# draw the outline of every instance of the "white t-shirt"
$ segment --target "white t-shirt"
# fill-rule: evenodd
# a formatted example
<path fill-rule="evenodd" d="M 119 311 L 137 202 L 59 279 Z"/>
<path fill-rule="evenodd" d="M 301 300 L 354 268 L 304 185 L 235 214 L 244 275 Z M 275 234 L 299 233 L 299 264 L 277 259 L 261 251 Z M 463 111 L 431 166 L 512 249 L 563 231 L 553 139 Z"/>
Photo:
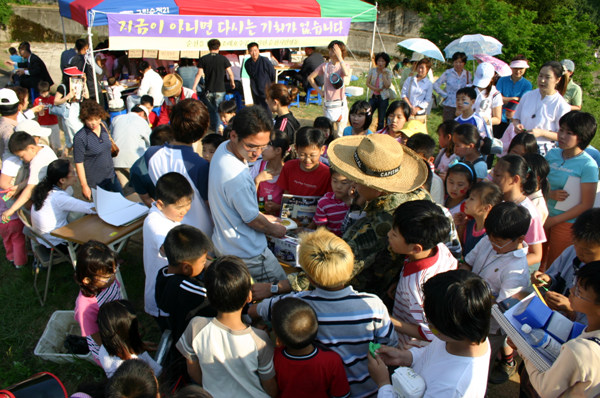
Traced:
<path fill-rule="evenodd" d="M 162 93 L 163 80 L 159 74 L 152 69 L 145 72 L 138 89 L 137 95 L 142 96 L 147 94 L 153 97 L 153 106 L 156 107 L 161 106 L 164 97 Z"/>
<path fill-rule="evenodd" d="M 28 181 L 28 185 L 36 185 L 46 176 L 47 166 L 53 161 L 57 159 L 55 152 L 50 148 L 41 144 L 41 148 L 35 156 L 30 163 L 30 172 Z"/>
<path fill-rule="evenodd" d="M 488 131 L 492 131 L 491 119 L 492 117 L 492 111 L 493 109 L 503 105 L 502 96 L 495 86 L 492 86 L 489 95 L 485 96 L 479 88 L 475 87 L 477 93 L 477 97 L 473 106 L 474 111 L 485 121 L 487 120 L 486 124 L 488 129 Z"/>
<path fill-rule="evenodd" d="M 558 131 L 560 118 L 571 110 L 569 105 L 560 94 L 559 92 L 546 96 L 542 99 L 539 89 L 535 89 L 524 94 L 516 108 L 514 118 L 519 120 L 526 130 L 538 128 L 554 132 Z M 544 137 L 537 137 L 538 146 L 552 141 Z"/>
<path fill-rule="evenodd" d="M 80 213 L 91 214 L 96 213 L 93 209 L 95 203 L 86 202 L 75 198 L 69 193 L 56 187 L 50 191 L 41 208 L 37 211 L 33 205 L 31 211 L 31 218 L 32 226 L 38 231 L 50 242 L 55 246 L 65 242 L 64 240 L 51 235 L 50 232 L 68 224 L 68 216 L 71 211 Z M 49 247 L 46 243 L 38 239 L 39 243 Z"/>
<path fill-rule="evenodd" d="M 143 259 L 145 276 L 144 307 L 145 312 L 155 317 L 162 316 L 169 316 L 169 314 L 162 311 L 158 308 L 155 297 L 155 288 L 157 275 L 160 269 L 168 264 L 167 259 L 160 254 L 160 249 L 169 231 L 181 223 L 169 220 L 157 207 L 154 202 L 144 222 L 143 229 Z"/>
<path fill-rule="evenodd" d="M 444 203 L 444 194 L 445 196 L 444 182 L 441 177 L 434 173 L 432 178 L 431 189 L 430 193 L 434 201 L 438 204 L 443 205 Z"/>
<path fill-rule="evenodd" d="M 424 398 L 451 398 L 455 397 L 472 398 L 480 398 L 485 396 L 490 356 L 489 342 L 486 341 L 487 349 L 484 355 L 477 357 L 467 357 L 450 354 L 446 349 L 446 342 L 434 337 L 431 343 L 426 347 L 409 349 L 413 356 L 412 369 L 424 379 L 427 387 Z"/>
<path fill-rule="evenodd" d="M 223 255 L 235 255 L 241 258 L 252 258 L 262 253 L 268 247 L 264 233 L 255 230 L 247 225 L 259 216 L 256 188 L 246 163 L 241 161 L 226 148 L 230 141 L 226 141 L 219 146 L 213 156 L 209 173 L 209 184 L 208 193 L 210 208 L 215 226 L 212 237 L 213 244 L 218 252 Z"/>
<path fill-rule="evenodd" d="M 117 116 L 112 122 L 111 131 L 113 139 L 119 148 L 119 152 L 117 156 L 113 158 L 113 163 L 115 168 L 130 168 L 144 153 L 150 144 L 149 138 L 151 130 L 147 121 L 135 113 L 127 113 L 129 114 Z"/>
<path fill-rule="evenodd" d="M 100 363 L 108 378 L 112 377 L 115 372 L 124 361 L 124 360 L 116 356 L 112 356 L 108 353 L 103 345 L 99 349 L 98 355 L 98 359 Z M 144 352 L 139 355 L 133 354 L 131 355 L 131 359 L 139 359 L 147 363 L 152 368 L 154 372 L 157 377 L 161 374 L 162 370 L 162 366 L 155 361 L 147 352 Z"/>

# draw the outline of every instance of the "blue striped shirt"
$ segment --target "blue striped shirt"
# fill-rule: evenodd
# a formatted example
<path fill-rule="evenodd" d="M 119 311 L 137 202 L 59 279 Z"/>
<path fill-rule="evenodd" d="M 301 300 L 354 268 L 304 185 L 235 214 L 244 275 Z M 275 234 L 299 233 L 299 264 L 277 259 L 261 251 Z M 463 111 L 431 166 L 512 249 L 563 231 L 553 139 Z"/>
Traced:
<path fill-rule="evenodd" d="M 272 305 L 281 298 L 293 296 L 305 300 L 316 312 L 319 325 L 316 341 L 326 347 L 339 354 L 343 361 L 350 386 L 352 397 L 366 397 L 377 392 L 377 385 L 371 380 L 368 370 L 368 345 L 371 341 L 395 347 L 398 343 L 398 338 L 391 322 L 387 309 L 379 297 L 372 294 L 357 292 L 350 286 L 341 290 L 335 291 L 329 291 L 318 288 L 312 291 L 305 291 L 265 300 L 258 304 L 257 311 L 262 318 L 270 321 Z"/>

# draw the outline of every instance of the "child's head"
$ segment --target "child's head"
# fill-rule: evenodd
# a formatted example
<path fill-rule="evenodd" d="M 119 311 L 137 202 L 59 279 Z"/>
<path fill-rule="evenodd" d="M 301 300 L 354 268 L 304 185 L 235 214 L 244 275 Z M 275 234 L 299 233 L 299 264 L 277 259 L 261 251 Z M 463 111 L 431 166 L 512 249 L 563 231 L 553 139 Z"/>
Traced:
<path fill-rule="evenodd" d="M 172 269 L 174 273 L 191 277 L 196 277 L 204 270 L 206 263 L 208 253 L 212 248 L 212 244 L 209 238 L 203 232 L 196 228 L 188 225 L 183 224 L 175 227 L 168 232 L 163 245 L 170 269 Z"/>
<path fill-rule="evenodd" d="M 473 113 L 473 107 L 475 103 L 477 97 L 477 93 L 474 87 L 468 86 L 459 89 L 456 93 L 456 107 L 461 114 L 469 114 Z"/>
<path fill-rule="evenodd" d="M 235 256 L 224 256 L 217 259 L 206 271 L 204 278 L 207 291 L 207 296 L 212 306 L 220 313 L 231 313 L 242 309 L 252 299 L 251 290 L 251 277 L 246 265 L 241 259 Z"/>
<path fill-rule="evenodd" d="M 114 77 L 109 77 L 107 80 L 109 86 L 113 86 L 117 84 L 117 79 Z"/>
<path fill-rule="evenodd" d="M 599 314 L 598 308 L 600 305 L 600 261 L 595 261 L 585 265 L 577 271 L 576 275 L 575 284 L 570 291 L 569 300 L 574 311 L 586 314 L 589 318 L 592 313 L 596 318 Z"/>
<path fill-rule="evenodd" d="M 436 146 L 435 140 L 427 134 L 421 133 L 417 133 L 410 137 L 406 142 L 406 146 L 414 151 L 421 156 L 427 161 L 432 164 L 434 160 L 434 154 Z"/>
<path fill-rule="evenodd" d="M 153 109 L 154 105 L 154 100 L 152 96 L 148 95 L 143 95 L 140 100 L 140 105 L 144 106 L 150 109 Z"/>
<path fill-rule="evenodd" d="M 39 92 L 41 97 L 45 97 L 49 96 L 50 92 L 50 86 L 49 82 L 44 81 L 40 81 L 38 84 L 38 92 Z"/>
<path fill-rule="evenodd" d="M 433 202 L 428 200 L 417 200 L 403 203 L 394 211 L 394 219 L 392 228 L 388 233 L 389 245 L 394 253 L 407 255 L 418 254 L 424 251 L 432 249 L 439 243 L 447 240 L 450 233 L 450 223 L 448 218 L 444 214 L 440 207 Z"/>
<path fill-rule="evenodd" d="M 267 102 L 273 112 L 277 112 L 278 109 L 288 107 L 290 103 L 294 101 L 299 91 L 297 87 L 276 83 L 272 83 L 269 87 L 267 91 Z"/>
<path fill-rule="evenodd" d="M 476 126 L 469 124 L 460 124 L 454 131 L 452 138 L 454 145 L 454 153 L 461 158 L 474 154 L 479 154 L 479 149 L 481 146 L 481 138 Z"/>
<path fill-rule="evenodd" d="M 440 338 L 445 341 L 444 336 L 456 341 L 467 341 L 473 343 L 484 343 L 489 333 L 493 297 L 488 285 L 480 276 L 465 270 L 452 270 L 434 276 L 427 280 L 423 286 L 424 302 L 424 311 L 432 330 L 437 336 L 436 330 L 443 334 Z"/>
<path fill-rule="evenodd" d="M 19 86 L 13 86 L 9 88 L 14 91 L 16 94 L 19 101 L 19 111 L 23 111 L 27 109 L 29 105 L 29 90 L 23 87 Z"/>
<path fill-rule="evenodd" d="M 541 190 L 543 195 L 547 197 L 549 190 L 549 182 L 547 178 L 550 171 L 550 167 L 548 161 L 541 155 L 537 153 L 528 153 L 523 156 L 529 166 L 529 170 L 532 174 L 536 182 L 536 190 Z"/>
<path fill-rule="evenodd" d="M 445 186 L 447 195 L 453 199 L 457 200 L 466 198 L 472 185 L 476 180 L 475 172 L 471 163 L 466 161 L 456 161 L 451 164 L 446 175 Z"/>
<path fill-rule="evenodd" d="M 493 182 L 498 185 L 501 190 L 504 194 L 515 191 L 520 192 L 526 195 L 530 195 L 537 190 L 537 181 L 534 175 L 529 168 L 527 162 L 522 156 L 509 154 L 499 159 L 493 169 L 492 176 Z"/>
<path fill-rule="evenodd" d="M 195 384 L 191 384 L 186 386 L 178 391 L 174 396 L 174 398 L 213 398 L 212 395 L 200 386 Z"/>
<path fill-rule="evenodd" d="M 209 134 L 202 138 L 201 143 L 202 141 L 202 157 L 209 162 L 210 162 L 216 150 L 222 142 L 226 140 L 222 135 L 214 133 Z"/>
<path fill-rule="evenodd" d="M 9 49 L 8 50 L 10 55 L 17 55 L 17 50 L 13 47 L 9 47 Z"/>
<path fill-rule="evenodd" d="M 570 111 L 561 117 L 559 121 L 558 142 L 558 146 L 563 150 L 577 147 L 583 150 L 588 146 L 595 135 L 597 128 L 597 124 L 594 116 L 587 112 L 575 111 Z"/>
<path fill-rule="evenodd" d="M 321 130 L 324 134 L 326 138 L 325 143 L 327 146 L 331 140 L 332 141 L 334 137 L 333 131 L 333 123 L 326 116 L 320 116 L 315 118 L 313 123 L 313 127 Z"/>
<path fill-rule="evenodd" d="M 281 159 L 285 158 L 288 153 L 289 147 L 290 147 L 288 138 L 286 133 L 276 130 L 270 144 L 264 149 L 262 155 L 264 160 L 268 161 L 277 159 Z"/>
<path fill-rule="evenodd" d="M 529 228 L 531 217 L 529 211 L 525 208 L 512 202 L 502 202 L 493 207 L 485 220 L 484 225 L 491 244 L 494 250 L 499 254 L 507 253 L 516 250 L 522 242 Z"/>
<path fill-rule="evenodd" d="M 273 306 L 272 311 L 272 326 L 278 340 L 283 346 L 295 349 L 303 349 L 310 345 L 314 340 L 318 331 L 318 325 L 316 313 L 312 307 L 307 303 L 299 298 L 289 297 L 276 302 Z"/>
<path fill-rule="evenodd" d="M 588 263 L 594 261 L 600 261 L 600 208 L 593 208 L 587 210 L 577 217 L 572 227 L 575 251 L 579 259 L 584 263 Z"/>
<path fill-rule="evenodd" d="M 523 156 L 526 154 L 538 154 L 538 146 L 537 141 L 534 135 L 529 133 L 520 133 L 515 136 L 511 141 L 508 150 L 508 154 L 513 154 Z"/>
<path fill-rule="evenodd" d="M 123 362 L 108 381 L 105 392 L 107 398 L 153 398 L 158 396 L 159 386 L 155 375 L 150 365 L 140 359 L 130 359 Z"/>
<path fill-rule="evenodd" d="M 306 273 L 314 285 L 326 289 L 332 289 L 340 287 L 347 283 L 351 278 L 354 267 L 354 256 L 352 250 L 344 240 L 322 227 L 313 232 L 300 234 L 299 239 L 300 237 L 298 262 Z"/>
<path fill-rule="evenodd" d="M 129 359 L 131 354 L 140 354 L 144 352 L 145 348 L 139 333 L 139 323 L 132 303 L 126 300 L 116 300 L 118 301 L 107 302 L 100 307 L 97 320 L 102 344 L 110 356 L 116 356 L 122 359 Z"/>
<path fill-rule="evenodd" d="M 23 162 L 28 163 L 34 158 L 37 153 L 36 148 L 37 144 L 34 138 L 29 134 L 23 131 L 16 131 L 10 136 L 8 144 L 9 149 L 11 153 L 20 158 Z"/>
<path fill-rule="evenodd" d="M 236 114 L 237 109 L 235 100 L 230 100 L 224 101 L 219 104 L 218 110 L 221 121 L 226 125 L 228 125 L 230 121 Z"/>
<path fill-rule="evenodd" d="M 77 260 L 75 272 L 75 279 L 80 288 L 82 294 L 87 297 L 91 297 L 95 296 L 114 282 L 115 275 L 117 268 L 117 258 L 115 253 L 107 246 L 100 242 L 91 240 L 81 246 L 77 253 Z"/>
<path fill-rule="evenodd" d="M 173 132 L 171 126 L 167 124 L 163 125 L 160 125 L 154 128 L 150 136 L 150 144 L 155 147 L 156 145 L 160 146 L 170 142 L 174 139 L 173 136 Z"/>
<path fill-rule="evenodd" d="M 332 168 L 330 168 L 331 178 L 331 182 L 332 190 L 338 200 L 346 200 L 350 195 L 350 189 L 353 182 L 345 176 L 337 172 Z"/>
<path fill-rule="evenodd" d="M 370 104 L 364 100 L 360 100 L 355 102 L 350 109 L 349 114 L 350 125 L 354 131 L 359 132 L 366 131 L 372 123 L 373 113 Z"/>
<path fill-rule="evenodd" d="M 474 184 L 471 189 L 465 203 L 464 213 L 470 216 L 474 217 L 482 215 L 487 215 L 495 205 L 502 202 L 503 198 L 503 193 L 497 185 L 491 182 L 483 180 Z"/>
<path fill-rule="evenodd" d="M 174 222 L 181 222 L 190 209 L 194 194 L 193 188 L 186 177 L 176 172 L 170 172 L 161 176 L 156 183 L 156 207 L 162 212 L 165 217 Z"/>
<path fill-rule="evenodd" d="M 320 158 L 324 151 L 325 136 L 321 129 L 306 126 L 299 129 L 296 133 L 295 142 L 295 146 L 300 162 L 301 168 L 305 171 L 310 171 L 315 169 L 319 166 Z"/>
<path fill-rule="evenodd" d="M 460 124 L 454 120 L 448 120 L 443 122 L 439 125 L 437 129 L 439 145 L 440 148 L 446 148 L 446 155 L 453 153 L 454 146 L 452 140 L 452 136 L 456 127 Z"/>
<path fill-rule="evenodd" d="M 399 133 L 403 129 L 404 125 L 409 119 L 411 115 L 411 110 L 410 106 L 406 101 L 402 100 L 398 100 L 392 102 L 388 107 L 386 111 L 386 123 L 388 130 L 395 133 Z"/>

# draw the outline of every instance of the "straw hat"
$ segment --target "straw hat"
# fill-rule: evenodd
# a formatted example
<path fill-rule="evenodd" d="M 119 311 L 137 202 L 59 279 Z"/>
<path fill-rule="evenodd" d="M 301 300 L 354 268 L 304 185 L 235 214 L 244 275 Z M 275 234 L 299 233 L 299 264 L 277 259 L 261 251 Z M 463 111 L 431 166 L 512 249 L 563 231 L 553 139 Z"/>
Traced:
<path fill-rule="evenodd" d="M 180 95 L 183 85 L 183 79 L 177 74 L 167 74 L 163 79 L 162 94 L 166 97 L 171 97 Z"/>
<path fill-rule="evenodd" d="M 404 193 L 413 191 L 424 184 L 428 175 L 427 165 L 415 152 L 397 142 L 394 138 L 386 134 L 372 134 L 367 136 L 348 136 L 339 138 L 331 142 L 327 151 L 331 166 L 339 173 L 356 182 L 377 190 L 392 193 Z"/>

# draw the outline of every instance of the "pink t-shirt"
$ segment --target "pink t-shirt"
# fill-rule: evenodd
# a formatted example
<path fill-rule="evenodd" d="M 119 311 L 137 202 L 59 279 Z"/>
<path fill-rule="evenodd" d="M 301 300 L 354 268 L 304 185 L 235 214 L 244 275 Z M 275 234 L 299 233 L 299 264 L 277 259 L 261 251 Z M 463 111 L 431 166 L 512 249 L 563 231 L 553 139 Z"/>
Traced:
<path fill-rule="evenodd" d="M 336 235 L 341 236 L 341 232 L 342 224 L 349 207 L 345 202 L 336 198 L 334 192 L 328 192 L 319 200 L 313 220 L 317 226 L 326 226 L 327 229 Z"/>
<path fill-rule="evenodd" d="M 305 196 L 322 196 L 327 192 L 331 190 L 331 174 L 328 166 L 320 162 L 317 168 L 308 172 L 301 169 L 299 158 L 286 162 L 282 170 L 278 179 L 277 184 L 280 188 L 292 195 Z"/>
<path fill-rule="evenodd" d="M 518 204 L 524 207 L 530 212 L 531 218 L 530 225 L 524 240 L 528 245 L 531 245 L 546 242 L 546 237 L 541 217 L 537 209 L 531 200 L 527 197 L 523 201 Z"/>
<path fill-rule="evenodd" d="M 340 62 L 337 66 L 329 62 L 321 64 L 315 71 L 319 74 L 318 75 L 323 77 L 324 81 L 325 101 L 344 100 L 345 98 L 345 85 L 336 90 L 330 82 L 330 78 L 331 74 L 336 73 L 343 78 L 345 77 L 343 69 Z"/>
<path fill-rule="evenodd" d="M 258 198 L 264 198 L 265 201 L 267 201 L 270 194 L 272 197 L 272 201 L 278 204 L 281 204 L 284 190 L 280 188 L 277 184 L 278 179 L 280 175 L 276 175 L 272 180 L 268 181 L 264 181 L 260 183 L 258 188 L 257 195 Z M 265 168 L 267 164 L 267 161 L 262 160 L 259 166 L 258 173 L 262 172 Z"/>

